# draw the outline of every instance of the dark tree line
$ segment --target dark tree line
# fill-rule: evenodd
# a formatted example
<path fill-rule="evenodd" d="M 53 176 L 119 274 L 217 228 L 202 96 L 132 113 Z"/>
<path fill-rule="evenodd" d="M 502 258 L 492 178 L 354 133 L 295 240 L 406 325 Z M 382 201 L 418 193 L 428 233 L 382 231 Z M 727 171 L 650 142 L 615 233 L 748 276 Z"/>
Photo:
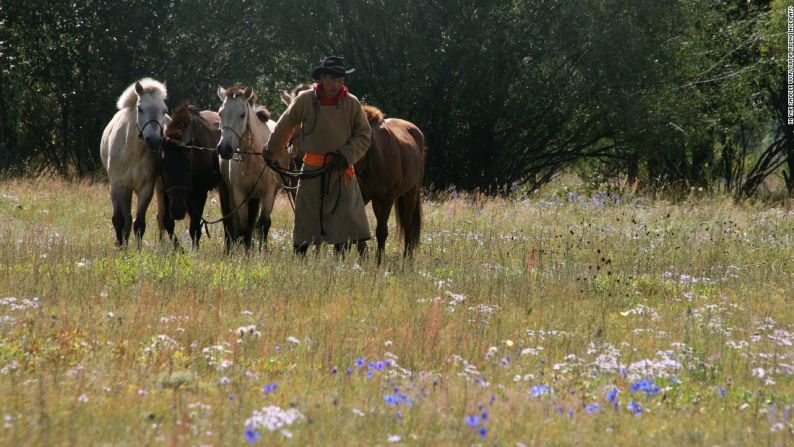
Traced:
<path fill-rule="evenodd" d="M 522 184 L 534 189 L 571 166 L 598 178 L 621 177 L 644 184 L 681 182 L 686 185 L 717 186 L 741 195 L 752 195 L 770 175 L 782 176 L 790 192 L 794 190 L 794 134 L 786 122 L 786 34 L 785 3 L 774 1 L 693 0 L 689 2 L 561 1 L 385 0 L 285 1 L 261 2 L 238 0 L 79 0 L 9 0 L 0 4 L 0 169 L 13 175 L 47 172 L 83 177 L 100 172 L 98 150 L 102 129 L 115 111 L 115 99 L 130 82 L 147 75 L 167 82 L 171 108 L 186 100 L 205 108 L 217 109 L 216 85 L 253 84 L 263 104 L 283 112 L 277 93 L 307 79 L 321 57 L 337 53 L 358 70 L 347 80 L 352 92 L 390 115 L 411 120 L 422 128 L 429 144 L 427 182 L 437 188 L 456 187 L 496 192 Z"/>

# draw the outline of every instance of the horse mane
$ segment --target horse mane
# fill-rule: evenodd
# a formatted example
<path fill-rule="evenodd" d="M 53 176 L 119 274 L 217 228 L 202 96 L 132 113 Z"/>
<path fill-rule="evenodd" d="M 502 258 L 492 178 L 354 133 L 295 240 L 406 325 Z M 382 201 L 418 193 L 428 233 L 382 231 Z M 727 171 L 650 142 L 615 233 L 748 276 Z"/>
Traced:
<path fill-rule="evenodd" d="M 146 77 L 136 81 L 141 84 L 144 93 L 153 93 L 159 96 L 164 101 L 167 97 L 167 91 L 164 84 L 151 78 Z M 117 103 L 117 107 L 120 111 L 126 108 L 135 107 L 138 96 L 135 90 L 136 82 L 129 85 L 118 99 Z"/>
<path fill-rule="evenodd" d="M 291 90 L 290 94 L 293 98 L 297 96 L 297 94 L 298 94 L 304 91 L 312 89 L 312 86 L 308 84 L 302 83 L 301 83 Z"/>
<path fill-rule="evenodd" d="M 383 112 L 379 109 L 373 106 L 368 105 L 364 105 L 362 108 L 365 115 L 367 119 L 370 124 L 375 123 L 375 124 L 380 123 L 384 121 L 384 116 Z"/>
<path fill-rule="evenodd" d="M 225 92 L 225 96 L 235 98 L 239 95 L 242 96 L 247 87 L 245 86 L 238 85 L 227 88 Z M 257 97 L 255 91 L 249 101 L 251 104 L 255 104 Z"/>
<path fill-rule="evenodd" d="M 171 116 L 171 122 L 167 125 L 166 132 L 166 137 L 170 139 L 177 139 L 181 138 L 184 129 L 190 122 L 193 118 L 193 113 L 198 113 L 198 109 L 185 101 L 175 110 Z"/>
<path fill-rule="evenodd" d="M 259 106 L 256 111 L 256 115 L 260 120 L 261 121 L 266 123 L 267 122 L 271 119 L 272 114 L 271 113 L 267 108 L 263 106 Z"/>

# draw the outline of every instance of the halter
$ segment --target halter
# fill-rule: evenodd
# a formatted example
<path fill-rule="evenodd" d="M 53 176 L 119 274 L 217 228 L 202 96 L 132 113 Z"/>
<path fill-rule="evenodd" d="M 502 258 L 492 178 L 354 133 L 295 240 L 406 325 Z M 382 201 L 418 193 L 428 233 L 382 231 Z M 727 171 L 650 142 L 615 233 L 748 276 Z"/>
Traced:
<path fill-rule="evenodd" d="M 157 124 L 160 131 L 160 136 L 162 140 L 164 134 L 164 130 L 162 124 L 157 120 L 148 120 L 142 128 L 138 127 L 137 122 L 136 123 L 136 127 L 138 130 L 138 135 L 139 139 L 145 142 L 144 137 L 143 139 L 142 131 L 146 129 L 149 124 L 153 123 Z M 147 148 L 149 152 L 158 152 L 148 147 L 147 144 Z"/>
<path fill-rule="evenodd" d="M 250 112 L 247 107 L 246 112 L 246 116 L 245 118 L 246 126 L 242 136 L 238 133 L 232 127 L 226 126 L 221 126 L 221 131 L 227 129 L 233 133 L 238 139 L 238 153 L 241 153 L 243 151 L 239 151 L 240 147 L 244 145 L 244 138 L 250 134 Z"/>

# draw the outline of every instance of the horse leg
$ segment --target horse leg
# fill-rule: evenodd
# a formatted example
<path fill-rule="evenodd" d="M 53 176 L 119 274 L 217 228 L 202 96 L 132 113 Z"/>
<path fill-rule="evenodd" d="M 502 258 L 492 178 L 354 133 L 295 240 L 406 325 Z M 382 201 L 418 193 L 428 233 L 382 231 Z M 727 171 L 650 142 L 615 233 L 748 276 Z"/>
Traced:
<path fill-rule="evenodd" d="M 268 234 L 272 223 L 271 217 L 270 217 L 273 210 L 278 188 L 278 184 L 272 184 L 271 190 L 267 192 L 262 202 L 261 212 L 257 222 L 257 226 L 261 237 L 259 241 L 259 250 L 261 252 L 266 243 Z"/>
<path fill-rule="evenodd" d="M 412 257 L 414 250 L 420 241 L 421 233 L 422 216 L 421 201 L 421 192 L 418 185 L 412 188 L 405 194 L 397 199 L 396 206 L 398 227 L 402 232 L 404 239 L 404 257 Z"/>
<path fill-rule="evenodd" d="M 224 182 L 218 188 L 218 194 L 221 207 L 221 215 L 224 216 L 222 223 L 224 231 L 225 253 L 227 256 L 230 252 L 234 237 L 233 233 L 234 217 L 230 215 L 232 208 L 230 203 L 229 192 L 228 188 Z"/>
<path fill-rule="evenodd" d="M 133 225 L 133 228 L 138 248 L 141 248 L 142 241 L 146 226 L 146 212 L 153 196 L 154 188 L 154 183 L 146 185 L 137 192 L 137 207 L 135 221 Z"/>
<path fill-rule="evenodd" d="M 113 206 L 113 210 L 112 221 L 116 237 L 116 247 L 121 248 L 126 247 L 132 225 L 131 218 L 131 212 L 132 190 L 128 188 L 115 184 L 111 184 L 111 199 Z"/>
<path fill-rule="evenodd" d="M 207 191 L 199 191 L 193 193 L 189 200 L 191 201 L 188 211 L 190 214 L 190 229 L 189 229 L 194 249 L 198 251 L 201 235 L 203 210 L 205 206 L 207 197 Z"/>
<path fill-rule="evenodd" d="M 177 243 L 177 239 L 174 238 L 175 221 L 171 217 L 168 211 L 168 198 L 164 191 L 164 187 L 162 178 L 158 178 L 155 187 L 155 195 L 157 206 L 158 237 L 158 241 L 162 243 L 164 232 L 168 235 L 170 241 Z"/>
<path fill-rule="evenodd" d="M 394 201 L 394 199 L 390 197 L 384 198 L 377 198 L 372 201 L 373 209 L 377 223 L 376 229 L 377 247 L 377 262 L 380 266 L 385 249 L 385 245 L 388 234 L 388 221 Z"/>

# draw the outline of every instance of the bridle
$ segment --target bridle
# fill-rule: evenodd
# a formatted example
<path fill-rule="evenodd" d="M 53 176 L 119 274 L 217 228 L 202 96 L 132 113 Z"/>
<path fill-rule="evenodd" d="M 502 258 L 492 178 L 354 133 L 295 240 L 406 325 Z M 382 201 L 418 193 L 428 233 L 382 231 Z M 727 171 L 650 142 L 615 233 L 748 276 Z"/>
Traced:
<path fill-rule="evenodd" d="M 238 149 L 242 148 L 244 145 L 244 139 L 250 135 L 250 111 L 248 107 L 246 107 L 246 111 L 245 122 L 246 123 L 244 131 L 242 135 L 241 135 L 233 128 L 229 126 L 221 126 L 221 132 L 228 130 L 232 132 L 238 139 Z M 244 152 L 238 150 L 236 153 L 240 154 Z"/>

